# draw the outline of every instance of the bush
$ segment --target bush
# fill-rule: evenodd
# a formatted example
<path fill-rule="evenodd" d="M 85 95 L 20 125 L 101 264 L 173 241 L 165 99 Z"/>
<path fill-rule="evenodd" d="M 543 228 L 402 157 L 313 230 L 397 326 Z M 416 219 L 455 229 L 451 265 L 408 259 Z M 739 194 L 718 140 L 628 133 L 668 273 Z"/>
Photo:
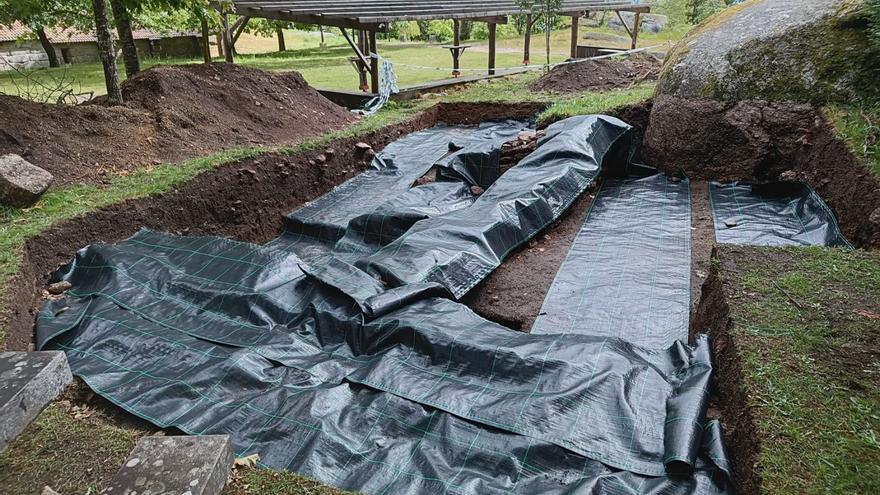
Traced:
<path fill-rule="evenodd" d="M 452 40 L 453 36 L 453 20 L 437 20 L 435 21 L 430 21 L 427 33 L 428 37 L 435 36 L 440 42 Z"/>
<path fill-rule="evenodd" d="M 516 26 L 513 24 L 498 24 L 496 30 L 496 35 L 498 38 L 515 37 L 519 35 Z M 478 22 L 474 24 L 471 33 L 471 39 L 476 40 L 484 40 L 488 39 L 488 24 L 483 22 Z"/>

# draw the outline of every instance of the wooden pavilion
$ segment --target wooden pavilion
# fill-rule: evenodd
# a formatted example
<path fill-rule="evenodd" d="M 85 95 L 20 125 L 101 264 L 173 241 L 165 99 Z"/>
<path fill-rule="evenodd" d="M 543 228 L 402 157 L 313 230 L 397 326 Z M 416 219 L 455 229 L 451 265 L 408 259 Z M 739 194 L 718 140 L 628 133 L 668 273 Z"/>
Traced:
<path fill-rule="evenodd" d="M 451 48 L 460 47 L 459 23 L 463 20 L 487 22 L 489 36 L 488 75 L 495 75 L 496 25 L 508 23 L 509 15 L 525 14 L 527 18 L 526 42 L 524 49 L 524 62 L 528 63 L 531 26 L 540 9 L 540 0 L 532 13 L 524 9 L 514 0 L 243 0 L 234 2 L 234 13 L 241 16 L 232 26 L 228 21 L 228 14 L 224 14 L 225 44 L 230 47 L 241 33 L 250 18 L 262 18 L 338 27 L 354 52 L 353 62 L 360 76 L 360 88 L 365 91 L 371 88 L 373 93 L 379 92 L 379 63 L 376 34 L 386 29 L 389 23 L 397 21 L 453 20 L 454 39 Z M 577 57 L 579 18 L 592 11 L 613 11 L 620 17 L 632 40 L 632 47 L 636 48 L 641 14 L 651 11 L 649 5 L 631 0 L 562 0 L 558 14 L 571 17 L 571 58 Z M 623 10 L 635 13 L 633 25 L 629 26 L 620 15 Z M 453 68 L 458 69 L 457 50 L 453 50 Z M 227 61 L 232 62 L 232 50 L 225 50 Z"/>

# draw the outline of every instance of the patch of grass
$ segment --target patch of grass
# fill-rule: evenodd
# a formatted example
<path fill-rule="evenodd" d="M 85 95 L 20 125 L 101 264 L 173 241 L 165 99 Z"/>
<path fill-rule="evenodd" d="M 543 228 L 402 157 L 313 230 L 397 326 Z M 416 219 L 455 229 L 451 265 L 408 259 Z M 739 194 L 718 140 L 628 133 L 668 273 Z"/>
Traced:
<path fill-rule="evenodd" d="M 325 485 L 303 476 L 288 472 L 274 470 L 246 468 L 238 471 L 234 474 L 232 482 L 227 485 L 223 491 L 223 495 L 343 495 L 351 493 Z"/>
<path fill-rule="evenodd" d="M 577 115 L 600 113 L 616 107 L 643 102 L 653 96 L 655 86 L 654 83 L 645 83 L 631 88 L 615 90 L 601 93 L 585 93 L 569 99 L 563 99 L 554 103 L 546 110 L 539 115 L 539 121 L 554 121 Z"/>
<path fill-rule="evenodd" d="M 880 106 L 866 107 L 854 105 L 847 106 L 841 105 L 825 107 L 825 114 L 833 124 L 839 137 L 847 144 L 849 148 L 876 177 L 880 180 Z"/>
<path fill-rule="evenodd" d="M 880 323 L 880 254 L 824 248 L 736 248 L 744 255 L 721 248 L 720 259 L 733 259 L 745 273 L 725 272 L 725 278 L 733 278 L 739 292 L 731 304 L 735 335 L 743 362 L 743 377 L 760 444 L 758 463 L 765 493 L 842 494 L 880 492 Z"/>
<path fill-rule="evenodd" d="M 42 412 L 0 457 L 0 492 L 11 495 L 32 495 L 41 491 L 44 486 L 48 486 L 61 493 L 98 493 L 112 477 L 144 431 L 119 428 L 94 419 L 77 419 L 61 404 L 53 403 Z"/>

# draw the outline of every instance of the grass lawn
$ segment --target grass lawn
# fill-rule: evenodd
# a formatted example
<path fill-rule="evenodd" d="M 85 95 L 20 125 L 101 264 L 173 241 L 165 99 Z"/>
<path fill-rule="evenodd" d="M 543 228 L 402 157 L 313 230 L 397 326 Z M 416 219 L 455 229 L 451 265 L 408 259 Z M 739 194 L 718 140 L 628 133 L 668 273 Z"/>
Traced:
<path fill-rule="evenodd" d="M 733 285 L 733 293 L 728 295 L 734 327 L 732 332 L 743 362 L 743 380 L 760 445 L 758 464 L 765 494 L 863 494 L 880 493 L 880 343 L 880 253 L 822 248 L 764 248 L 720 247 L 721 276 Z"/>
<path fill-rule="evenodd" d="M 846 142 L 849 148 L 876 177 L 880 178 L 880 106 L 837 105 L 825 108 L 825 114 L 833 124 L 839 137 Z"/>
<path fill-rule="evenodd" d="M 325 34 L 327 45 L 321 48 L 318 33 L 290 31 L 286 34 L 288 51 L 277 52 L 277 39 L 243 35 L 239 42 L 241 53 L 236 59 L 237 63 L 266 70 L 279 71 L 295 70 L 301 72 L 311 86 L 336 89 L 357 90 L 357 76 L 348 59 L 353 54 L 344 39 L 332 32 Z M 44 86 L 56 86 L 60 80 L 69 84 L 74 92 L 101 94 L 105 93 L 103 75 L 100 63 L 96 62 L 53 69 L 39 69 L 23 73 L 0 73 L 0 92 L 38 99 L 45 91 Z M 450 77 L 451 57 L 447 49 L 425 43 L 402 43 L 395 41 L 379 42 L 379 53 L 394 63 L 399 85 L 403 87 Z M 488 41 L 467 42 L 473 45 L 463 56 L 461 62 L 464 75 L 484 74 L 488 61 Z M 520 67 L 522 63 L 522 37 L 499 39 L 496 67 Z M 562 30 L 551 33 L 551 63 L 564 61 L 569 55 L 570 32 Z M 672 30 L 656 34 L 646 33 L 640 37 L 639 46 L 650 46 L 672 42 L 683 36 L 683 30 Z M 532 40 L 532 64 L 545 61 L 545 38 L 539 33 Z M 202 59 L 146 59 L 141 62 L 144 69 L 158 64 L 200 63 Z M 609 46 L 623 46 L 627 43 L 599 42 Z M 597 32 L 621 35 L 604 28 Z M 124 75 L 120 66 L 120 77 Z"/>

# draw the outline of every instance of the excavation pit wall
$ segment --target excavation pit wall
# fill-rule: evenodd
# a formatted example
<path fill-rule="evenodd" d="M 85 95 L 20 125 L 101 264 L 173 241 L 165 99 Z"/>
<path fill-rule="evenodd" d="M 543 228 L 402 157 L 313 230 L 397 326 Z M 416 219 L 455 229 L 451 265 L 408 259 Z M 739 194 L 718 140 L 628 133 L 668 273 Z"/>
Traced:
<path fill-rule="evenodd" d="M 19 273 L 11 280 L 5 305 L 6 313 L 0 321 L 7 329 L 7 338 L 2 347 L 11 350 L 33 350 L 35 314 L 45 297 L 47 281 L 57 267 L 69 261 L 77 250 L 94 243 L 114 243 L 129 237 L 142 227 L 181 235 L 217 235 L 248 242 L 266 243 L 282 231 L 284 214 L 321 195 L 365 169 L 370 164 L 370 155 L 354 146 L 361 141 L 370 144 L 376 152 L 403 135 L 431 127 L 437 123 L 468 124 L 501 119 L 530 119 L 547 106 L 541 103 L 504 104 L 454 104 L 440 103 L 403 121 L 372 132 L 336 140 L 332 143 L 289 155 L 268 154 L 227 164 L 199 176 L 175 190 L 155 196 L 131 200 L 59 223 L 25 242 Z"/>

